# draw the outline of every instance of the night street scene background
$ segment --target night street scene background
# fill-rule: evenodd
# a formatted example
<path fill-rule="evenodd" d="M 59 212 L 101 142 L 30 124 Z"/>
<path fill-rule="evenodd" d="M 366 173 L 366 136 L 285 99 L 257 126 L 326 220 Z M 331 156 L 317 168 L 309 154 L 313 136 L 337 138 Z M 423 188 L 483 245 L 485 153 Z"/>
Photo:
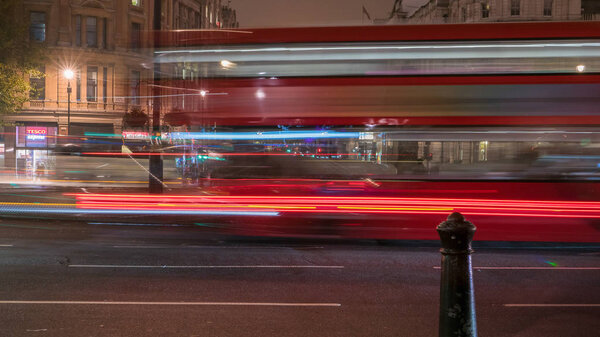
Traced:
<path fill-rule="evenodd" d="M 2 0 L 0 12 L 0 336 L 508 336 L 531 337 L 600 336 L 600 0 L 304 0 Z"/>

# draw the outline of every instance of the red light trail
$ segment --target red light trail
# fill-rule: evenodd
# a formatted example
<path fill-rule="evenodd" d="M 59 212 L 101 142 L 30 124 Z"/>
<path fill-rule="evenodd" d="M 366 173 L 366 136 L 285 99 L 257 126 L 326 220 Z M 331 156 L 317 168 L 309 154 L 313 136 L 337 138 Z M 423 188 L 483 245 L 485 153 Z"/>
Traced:
<path fill-rule="evenodd" d="M 467 215 L 570 218 L 600 218 L 600 202 L 520 200 L 442 198 L 407 198 L 361 197 L 282 196 L 208 196 L 186 195 L 147 195 L 125 194 L 67 194 L 76 198 L 77 208 L 90 209 L 162 210 L 242 210 L 248 212 L 269 210 L 283 213 L 309 213 L 382 214 L 447 214 L 452 211 L 459 211 Z"/>

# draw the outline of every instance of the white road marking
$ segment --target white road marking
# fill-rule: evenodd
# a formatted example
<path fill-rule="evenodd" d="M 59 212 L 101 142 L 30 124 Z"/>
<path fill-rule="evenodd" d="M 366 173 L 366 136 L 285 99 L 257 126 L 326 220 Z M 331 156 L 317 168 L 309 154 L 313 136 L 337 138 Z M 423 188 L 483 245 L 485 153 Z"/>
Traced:
<path fill-rule="evenodd" d="M 600 304 L 504 304 L 505 307 L 600 307 Z"/>
<path fill-rule="evenodd" d="M 0 244 L 0 247 L 13 247 L 13 245 L 11 244 Z"/>
<path fill-rule="evenodd" d="M 141 268 L 172 269 L 223 269 L 246 268 L 280 268 L 284 269 L 289 268 L 324 269 L 343 269 L 345 266 L 335 265 L 326 266 L 320 265 L 85 265 L 74 264 L 67 266 L 71 268 Z"/>
<path fill-rule="evenodd" d="M 115 248 L 133 248 L 146 249 L 165 248 L 175 248 L 172 246 L 137 246 L 133 245 L 129 246 L 125 245 L 125 246 L 116 245 L 112 247 Z M 178 248 L 181 248 L 179 247 L 175 246 Z"/>
<path fill-rule="evenodd" d="M 599 249 L 600 246 L 491 246 L 489 247 L 476 247 L 480 250 L 485 249 L 508 249 L 512 250 L 525 249 L 548 250 L 563 249 L 572 250 L 585 249 L 583 250 L 595 249 Z"/>
<path fill-rule="evenodd" d="M 116 301 L 20 301 L 0 300 L 0 304 L 55 304 L 78 305 L 154 305 L 177 306 L 268 306 L 291 307 L 340 307 L 341 303 L 305 303 L 283 302 L 138 302 Z"/>
<path fill-rule="evenodd" d="M 472 267 L 472 269 L 487 270 L 600 270 L 600 267 Z M 441 266 L 434 266 L 433 269 L 441 269 Z"/>
<path fill-rule="evenodd" d="M 114 245 L 113 248 L 138 249 L 171 249 L 175 248 L 202 249 L 324 249 L 324 246 L 263 246 L 259 247 L 255 246 L 216 246 L 182 245 L 178 246 L 160 245 Z"/>
<path fill-rule="evenodd" d="M 153 227 L 186 227 L 185 225 L 173 224 L 157 224 L 159 223 L 151 224 L 130 223 L 116 223 L 96 222 L 88 222 L 88 224 L 93 225 L 97 225 L 118 226 L 132 226 Z"/>

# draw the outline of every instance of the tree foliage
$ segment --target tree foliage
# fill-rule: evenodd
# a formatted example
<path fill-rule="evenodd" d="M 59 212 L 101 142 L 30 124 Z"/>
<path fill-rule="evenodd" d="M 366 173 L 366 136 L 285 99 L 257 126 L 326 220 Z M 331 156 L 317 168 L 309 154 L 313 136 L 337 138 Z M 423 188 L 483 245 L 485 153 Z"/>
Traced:
<path fill-rule="evenodd" d="M 23 0 L 0 0 L 0 114 L 12 113 L 21 107 L 24 102 L 28 100 L 31 88 L 25 75 L 34 76 L 44 76 L 38 69 L 45 60 L 44 48 L 41 43 L 30 41 L 28 36 L 29 20 L 23 8 Z"/>
<path fill-rule="evenodd" d="M 149 124 L 149 119 L 148 115 L 144 111 L 144 109 L 136 106 L 133 106 L 128 112 L 124 114 L 122 123 L 124 128 L 147 128 Z"/>

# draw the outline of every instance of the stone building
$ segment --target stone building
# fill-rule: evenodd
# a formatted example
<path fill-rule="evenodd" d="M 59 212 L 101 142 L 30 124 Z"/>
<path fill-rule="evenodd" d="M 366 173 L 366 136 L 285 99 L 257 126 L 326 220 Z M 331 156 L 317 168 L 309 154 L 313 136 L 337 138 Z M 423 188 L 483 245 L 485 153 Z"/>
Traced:
<path fill-rule="evenodd" d="M 22 14 L 30 23 L 30 38 L 44 44 L 48 51 L 48 61 L 39 67 L 46 76 L 42 78 L 30 78 L 30 84 L 36 89 L 21 109 L 14 114 L 2 116 L 3 123 L 16 125 L 5 127 L 4 152 L 5 166 L 19 165 L 19 159 L 25 158 L 27 164 L 29 160 L 41 162 L 59 142 L 68 140 L 64 135 L 83 136 L 87 134 L 121 134 L 123 114 L 135 108 L 151 112 L 151 88 L 148 81 L 153 73 L 151 44 L 148 39 L 143 38 L 144 32 L 152 29 L 154 0 L 23 0 Z M 220 0 L 162 0 L 162 29 L 175 29 L 220 28 L 223 7 Z M 64 75 L 70 73 L 73 77 L 69 79 Z M 70 85 L 70 99 L 67 92 Z"/>
<path fill-rule="evenodd" d="M 237 15 L 235 10 L 228 5 L 224 5 L 222 6 L 221 7 L 221 11 L 222 23 L 221 28 L 239 28 L 239 24 L 237 20 Z"/>
<path fill-rule="evenodd" d="M 430 0 L 408 16 L 404 23 L 413 24 L 469 23 L 480 22 L 540 21 L 596 20 L 600 10 L 600 6 L 596 0 L 469 0 Z"/>
<path fill-rule="evenodd" d="M 122 1 L 74 0 L 42 0 L 32 1 L 24 0 L 24 17 L 30 18 L 30 38 L 44 44 L 48 49 L 48 62 L 40 67 L 46 78 L 30 79 L 31 84 L 38 89 L 17 114 L 3 117 L 5 121 L 15 122 L 26 126 L 31 123 L 56 128 L 59 135 L 66 135 L 68 130 L 68 108 L 70 109 L 71 135 L 82 135 L 84 130 L 92 128 L 98 132 L 114 133 L 119 131 L 123 112 L 134 106 L 146 107 L 148 90 L 141 81 L 151 72 L 151 56 L 141 32 L 151 29 L 152 3 L 138 0 Z M 73 78 L 69 81 L 65 76 L 66 69 L 73 71 Z M 69 102 L 67 91 L 69 83 L 72 89 Z"/>
<path fill-rule="evenodd" d="M 235 20 L 235 10 L 231 9 L 228 5 L 222 5 L 222 0 L 178 0 L 172 1 L 162 0 L 163 16 L 163 29 L 207 29 L 232 28 L 238 23 Z M 231 21 L 232 14 L 233 12 L 233 21 Z"/>
<path fill-rule="evenodd" d="M 374 20 L 374 24 L 448 24 L 499 22 L 534 21 L 559 21 L 600 20 L 600 0 L 595 0 L 421 0 L 422 5 L 413 12 L 405 16 L 396 15 L 382 21 Z M 451 139 L 444 141 L 418 142 L 400 142 L 398 145 L 408 152 L 416 150 L 416 158 L 427 158 L 427 153 L 430 153 L 428 166 L 447 168 L 453 165 L 476 164 L 480 162 L 513 163 L 522 164 L 534 157 L 534 152 L 540 155 L 557 154 L 571 154 L 575 151 L 587 151 L 583 147 L 572 150 L 577 146 L 572 144 L 542 143 L 526 141 L 486 140 L 465 142 L 461 141 L 455 141 Z"/>

